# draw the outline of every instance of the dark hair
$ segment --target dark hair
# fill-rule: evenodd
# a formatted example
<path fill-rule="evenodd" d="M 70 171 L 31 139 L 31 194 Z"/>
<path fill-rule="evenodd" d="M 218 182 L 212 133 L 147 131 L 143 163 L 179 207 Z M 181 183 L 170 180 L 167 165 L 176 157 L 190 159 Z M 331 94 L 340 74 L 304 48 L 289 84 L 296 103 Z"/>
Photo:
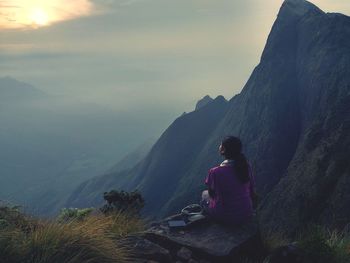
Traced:
<path fill-rule="evenodd" d="M 240 139 L 236 137 L 232 136 L 227 136 L 222 140 L 221 144 L 224 148 L 224 152 L 223 154 L 226 159 L 234 160 L 235 161 L 234 166 L 238 175 L 239 180 L 243 183 L 245 183 L 249 182 L 250 178 L 249 173 L 249 167 L 248 162 L 245 156 L 242 152 L 242 143 Z"/>

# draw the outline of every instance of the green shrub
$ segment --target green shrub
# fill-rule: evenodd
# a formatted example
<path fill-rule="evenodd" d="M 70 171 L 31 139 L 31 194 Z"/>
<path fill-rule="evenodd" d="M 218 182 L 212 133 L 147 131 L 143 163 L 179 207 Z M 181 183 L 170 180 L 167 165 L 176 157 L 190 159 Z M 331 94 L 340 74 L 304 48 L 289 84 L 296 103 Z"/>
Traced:
<path fill-rule="evenodd" d="M 104 198 L 107 203 L 100 209 L 104 214 L 119 213 L 119 212 L 132 214 L 134 215 L 138 215 L 143 207 L 144 207 L 145 202 L 142 196 L 137 190 L 129 193 L 130 192 L 112 190 L 112 191 L 104 193 Z"/>
<path fill-rule="evenodd" d="M 335 262 L 340 263 L 350 263 L 350 238 L 344 235 L 344 233 L 337 231 L 328 231 L 327 240 L 327 244 L 333 249 L 334 253 L 334 258 Z"/>
<path fill-rule="evenodd" d="M 6 220 L 4 219 L 0 219 L 0 229 L 2 229 L 10 227 L 10 223 Z"/>
<path fill-rule="evenodd" d="M 94 208 L 86 208 L 82 209 L 74 208 L 63 208 L 60 213 L 58 217 L 58 221 L 60 222 L 64 222 L 72 220 L 82 220 L 91 214 L 94 210 Z"/>
<path fill-rule="evenodd" d="M 17 228 L 27 232 L 29 227 L 33 227 L 33 224 L 35 224 L 35 220 L 32 218 L 20 212 L 20 207 L 16 206 L 11 206 L 3 204 L 0 204 L 0 230 L 6 229 L 9 228 Z"/>

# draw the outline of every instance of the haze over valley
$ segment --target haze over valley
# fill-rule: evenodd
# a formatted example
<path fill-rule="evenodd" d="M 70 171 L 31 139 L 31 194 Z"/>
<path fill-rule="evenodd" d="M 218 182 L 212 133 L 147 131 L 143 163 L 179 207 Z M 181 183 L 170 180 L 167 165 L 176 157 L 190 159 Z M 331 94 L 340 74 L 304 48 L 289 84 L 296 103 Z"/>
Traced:
<path fill-rule="evenodd" d="M 232 1 L 228 0 L 208 1 L 163 1 L 159 0 L 71 1 L 60 0 L 35 2 L 16 0 L 0 2 L 0 78 L 0 199 L 22 205 L 32 213 L 52 215 L 65 206 L 92 205 L 101 199 L 101 193 L 111 187 L 144 188 L 151 204 L 149 211 L 162 208 L 162 213 L 171 212 L 191 197 L 182 186 L 189 183 L 181 177 L 195 178 L 191 183 L 201 183 L 207 165 L 219 161 L 214 155 L 218 138 L 225 132 L 241 132 L 246 129 L 255 134 L 254 126 L 259 121 L 243 110 L 243 106 L 254 101 L 255 110 L 259 108 L 271 122 L 285 118 L 295 124 L 283 161 L 276 160 L 269 176 L 261 180 L 263 192 L 268 192 L 279 180 L 293 156 L 304 121 L 298 118 L 301 109 L 282 109 L 277 107 L 281 90 L 285 88 L 292 99 L 299 102 L 299 93 L 273 83 L 284 74 L 290 75 L 280 81 L 289 85 L 299 79 L 289 67 L 278 73 L 266 66 L 265 72 L 258 74 L 255 68 L 261 61 L 268 64 L 275 62 L 274 57 L 265 55 L 281 51 L 268 42 L 264 51 L 268 35 L 271 42 L 287 38 L 294 44 L 294 30 L 289 36 L 279 35 L 276 29 L 269 33 L 283 1 L 267 0 Z M 164 158 L 164 140 L 172 145 L 172 151 L 181 157 L 176 165 L 180 169 L 173 178 L 179 188 L 175 195 L 160 198 L 151 194 L 154 190 L 152 181 L 143 170 L 159 151 Z M 325 11 L 350 14 L 349 2 L 342 0 L 314 0 L 315 4 Z M 257 139 L 247 150 L 251 157 L 260 156 L 254 147 L 268 151 L 262 146 L 275 127 L 271 124 L 262 138 L 254 136 L 243 138 L 247 143 Z M 286 53 L 294 54 L 294 49 L 304 44 L 289 46 L 281 40 L 280 48 L 285 47 Z M 254 94 L 255 90 L 262 90 L 266 82 L 255 79 L 272 77 L 270 85 L 264 89 L 266 93 Z M 197 146 L 187 155 L 182 155 L 192 143 L 191 136 Z M 197 101 L 207 95 L 213 98 L 201 101 L 194 112 Z M 348 34 L 339 21 L 339 34 Z M 95 183 L 102 180 L 104 189 L 95 187 Z M 236 106 L 242 111 L 240 115 L 231 108 Z M 252 126 L 242 125 L 250 118 Z M 325 35 L 329 28 L 320 26 Z M 192 165 L 193 157 L 202 156 Z M 225 126 L 220 122 L 229 120 L 230 124 Z M 327 47 L 321 46 L 322 52 L 328 52 Z M 152 167 L 147 173 L 156 175 Z M 302 6 L 305 1 L 293 0 Z M 319 29 L 307 32 L 311 36 Z M 272 115 L 280 111 L 287 115 Z M 196 138 L 197 128 L 202 133 Z M 137 166 L 142 159 L 145 165 Z M 336 14 L 329 14 L 336 21 Z M 151 203 L 155 199 L 163 203 Z M 342 78 L 335 73 L 334 79 Z M 269 171 L 259 170 L 263 175 Z M 184 126 L 184 135 L 179 135 Z M 243 97 L 251 98 L 247 103 Z M 155 149 L 148 155 L 153 145 Z M 284 26 L 283 21 L 276 25 Z M 162 164 L 167 162 L 156 159 Z M 300 15 L 300 8 L 295 12 Z"/>
<path fill-rule="evenodd" d="M 65 200 L 72 190 L 82 181 L 102 173 L 109 169 L 128 153 L 144 144 L 149 144 L 155 140 L 155 136 L 161 132 L 168 122 L 165 112 L 163 118 L 153 113 L 153 117 L 140 116 L 138 112 L 118 112 L 109 108 L 91 103 L 85 103 L 75 100 L 68 100 L 58 96 L 52 96 L 32 86 L 8 77 L 0 78 L 0 117 L 1 121 L 0 130 L 0 199 L 22 205 L 28 210 L 34 213 L 47 214 L 55 212 L 62 207 Z"/>

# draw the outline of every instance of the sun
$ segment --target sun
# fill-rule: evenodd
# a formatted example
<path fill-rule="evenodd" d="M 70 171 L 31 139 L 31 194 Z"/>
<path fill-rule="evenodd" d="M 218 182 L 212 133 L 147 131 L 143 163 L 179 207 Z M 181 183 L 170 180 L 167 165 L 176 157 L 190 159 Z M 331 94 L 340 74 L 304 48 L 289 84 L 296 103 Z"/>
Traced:
<path fill-rule="evenodd" d="M 29 17 L 32 23 L 33 24 L 37 26 L 44 26 L 49 24 L 49 18 L 48 13 L 42 8 L 38 7 L 31 9 L 30 15 Z"/>

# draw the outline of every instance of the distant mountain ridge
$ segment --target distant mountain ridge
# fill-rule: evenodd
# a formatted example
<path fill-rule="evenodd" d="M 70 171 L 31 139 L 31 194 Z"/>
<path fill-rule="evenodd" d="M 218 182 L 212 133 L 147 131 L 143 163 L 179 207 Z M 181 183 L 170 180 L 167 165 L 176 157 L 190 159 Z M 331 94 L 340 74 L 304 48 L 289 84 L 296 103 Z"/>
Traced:
<path fill-rule="evenodd" d="M 33 86 L 23 82 L 21 82 L 15 79 L 8 76 L 0 78 L 0 101 L 17 100 L 39 99 L 47 96 L 46 93 L 38 89 Z"/>
<path fill-rule="evenodd" d="M 198 201 L 203 185 L 203 180 L 209 168 L 219 163 L 221 159 L 216 150 L 222 137 L 228 134 L 239 136 L 245 145 L 244 151 L 253 164 L 256 175 L 258 190 L 264 198 L 259 210 L 262 226 L 266 229 L 282 230 L 291 234 L 310 221 L 335 226 L 350 222 L 350 174 L 350 165 L 347 159 L 350 153 L 350 18 L 342 14 L 325 13 L 313 4 L 303 0 L 286 0 L 283 4 L 269 36 L 259 64 L 255 69 L 241 93 L 235 96 L 229 101 L 219 97 L 198 110 L 181 116 L 166 130 L 145 158 L 128 171 L 96 177 L 80 186 L 71 196 L 67 204 L 75 206 L 84 206 L 97 204 L 102 192 L 115 188 L 128 190 L 139 189 L 146 199 L 145 213 L 149 215 L 162 216 L 178 210 L 186 204 Z"/>
<path fill-rule="evenodd" d="M 21 205 L 30 213 L 48 216 L 57 213 L 64 205 L 67 198 L 74 189 L 86 180 L 105 171 L 112 166 L 128 152 L 155 135 L 158 124 L 144 120 L 137 114 L 130 111 L 119 113 L 101 105 L 86 103 L 69 96 L 57 96 L 44 92 L 33 86 L 10 77 L 2 77 L 0 81 L 0 200 Z M 148 142 L 128 156 L 128 160 L 123 160 L 116 170 L 130 168 L 137 161 L 143 158 L 151 147 Z M 138 129 L 149 124 L 148 129 Z"/>

